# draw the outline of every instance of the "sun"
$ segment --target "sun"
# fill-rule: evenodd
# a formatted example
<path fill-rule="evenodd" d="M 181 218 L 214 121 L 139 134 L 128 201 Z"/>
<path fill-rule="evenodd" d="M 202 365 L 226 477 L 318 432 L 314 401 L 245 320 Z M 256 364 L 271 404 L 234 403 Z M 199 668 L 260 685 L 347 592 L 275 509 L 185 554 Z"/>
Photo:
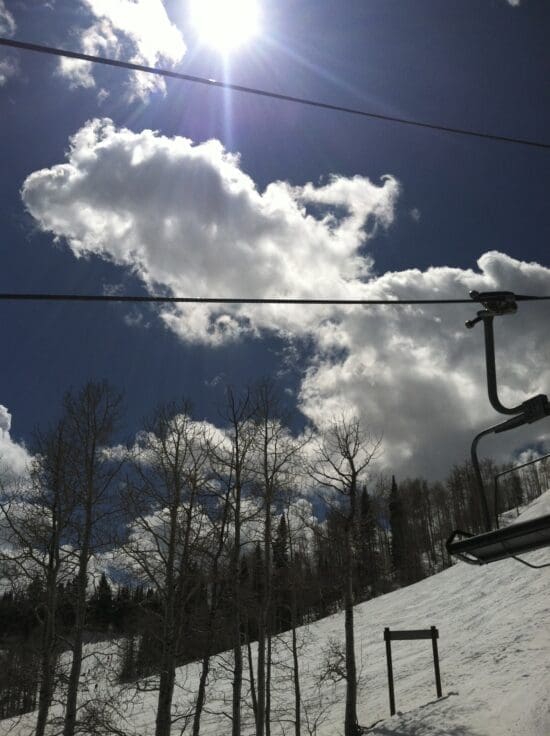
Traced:
<path fill-rule="evenodd" d="M 257 0 L 191 0 L 191 16 L 193 24 L 202 42 L 223 53 L 227 53 L 234 50 L 252 39 L 259 31 L 259 6 Z"/>

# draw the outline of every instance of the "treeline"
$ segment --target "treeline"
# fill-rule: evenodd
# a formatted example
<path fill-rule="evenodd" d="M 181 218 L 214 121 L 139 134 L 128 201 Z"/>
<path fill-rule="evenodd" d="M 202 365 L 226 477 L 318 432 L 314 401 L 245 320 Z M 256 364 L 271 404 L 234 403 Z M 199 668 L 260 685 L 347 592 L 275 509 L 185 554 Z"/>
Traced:
<path fill-rule="evenodd" d="M 80 733 L 119 733 L 115 698 L 99 703 L 107 695 L 87 695 L 84 645 L 95 639 L 115 637 L 121 648 L 115 675 L 120 682 L 137 683 L 144 678 L 157 690 L 155 736 L 169 736 L 173 724 L 183 718 L 176 694 L 176 667 L 193 660 L 200 662 L 193 707 L 185 716 L 193 736 L 199 736 L 214 654 L 231 650 L 231 700 L 228 733 L 241 736 L 244 701 L 252 710 L 257 736 L 269 736 L 274 718 L 271 688 L 274 667 L 273 641 L 282 631 L 290 632 L 294 734 L 300 736 L 304 705 L 301 693 L 298 627 L 342 608 L 345 613 L 344 648 L 337 675 L 346 682 L 345 736 L 360 734 L 356 711 L 358 674 L 355 661 L 354 604 L 416 581 L 451 564 L 444 541 L 453 529 L 482 530 L 481 506 L 470 464 L 454 467 L 444 483 L 372 474 L 380 442 L 355 418 L 335 418 L 322 432 L 291 433 L 291 419 L 271 384 L 266 382 L 238 395 L 228 389 L 221 429 L 194 420 L 191 406 L 184 401 L 159 408 L 130 447 L 113 447 L 113 437 L 120 419 L 121 398 L 108 383 L 89 383 L 80 392 L 66 394 L 58 424 L 36 435 L 29 479 L 2 483 L 0 521 L 5 546 L 0 559 L 5 592 L 0 602 L 0 718 L 36 710 L 36 735 L 43 736 L 53 720 L 64 736 Z M 502 476 L 500 510 L 517 506 L 541 491 L 540 474 L 533 467 L 524 475 Z M 488 460 L 482 467 L 488 488 L 501 469 Z"/>

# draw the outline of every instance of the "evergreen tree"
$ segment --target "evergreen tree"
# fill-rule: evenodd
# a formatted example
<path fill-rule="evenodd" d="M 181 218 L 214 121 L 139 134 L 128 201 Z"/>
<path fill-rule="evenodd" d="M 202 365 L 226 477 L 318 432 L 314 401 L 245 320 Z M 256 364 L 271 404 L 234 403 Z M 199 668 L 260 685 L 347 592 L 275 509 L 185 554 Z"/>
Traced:
<path fill-rule="evenodd" d="M 356 528 L 358 536 L 357 545 L 357 562 L 358 568 L 357 575 L 360 592 L 363 596 L 372 595 L 377 588 L 379 576 L 379 566 L 377 558 L 375 541 L 376 527 L 371 499 L 365 484 L 361 493 L 359 507 L 359 522 Z"/>
<path fill-rule="evenodd" d="M 275 627 L 276 631 L 285 631 L 289 629 L 291 624 L 290 609 L 290 583 L 289 538 L 287 525 L 285 515 L 282 514 L 272 546 L 273 554 L 273 590 L 275 621 Z"/>
<path fill-rule="evenodd" d="M 89 604 L 90 624 L 103 631 L 107 630 L 113 621 L 114 608 L 112 590 L 104 572 L 101 575 L 97 589 L 92 596 Z"/>
<path fill-rule="evenodd" d="M 136 638 L 132 633 L 123 640 L 120 673 L 119 678 L 122 683 L 130 682 L 136 679 L 138 674 L 138 667 L 136 645 Z"/>
<path fill-rule="evenodd" d="M 288 568 L 289 561 L 288 538 L 288 532 L 285 515 L 282 514 L 273 544 L 273 565 L 276 570 L 279 570 Z"/>
<path fill-rule="evenodd" d="M 392 534 L 391 553 L 393 571 L 397 582 L 402 583 L 404 582 L 406 562 L 406 523 L 403 505 L 394 476 L 392 474 L 392 481 L 389 502 L 389 509 L 390 525 Z"/>

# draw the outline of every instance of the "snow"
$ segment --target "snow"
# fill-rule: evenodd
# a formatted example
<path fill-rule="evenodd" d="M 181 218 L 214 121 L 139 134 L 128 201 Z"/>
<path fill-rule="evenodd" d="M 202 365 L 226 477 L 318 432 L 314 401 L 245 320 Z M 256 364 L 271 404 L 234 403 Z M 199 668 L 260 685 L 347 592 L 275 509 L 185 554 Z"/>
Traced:
<path fill-rule="evenodd" d="M 460 562 L 444 572 L 403 589 L 355 607 L 357 661 L 361 674 L 358 708 L 359 722 L 377 736 L 544 736 L 550 735 L 550 667 L 549 596 L 550 568 L 535 571 L 510 559 L 477 568 Z M 344 615 L 339 613 L 299 630 L 303 646 L 300 657 L 303 695 L 307 713 L 303 717 L 302 735 L 333 736 L 343 735 L 344 683 L 325 682 L 320 693 L 315 683 L 323 667 L 326 646 L 332 639 L 343 641 Z M 439 630 L 439 647 L 443 697 L 437 700 L 430 640 L 392 642 L 397 715 L 390 718 L 383 627 L 398 629 L 428 628 L 434 624 Z M 293 734 L 292 711 L 293 699 L 289 639 L 285 634 L 275 643 L 274 718 L 272 736 Z M 215 674 L 210 680 L 208 712 L 203 715 L 202 736 L 230 734 L 230 721 L 222 714 L 230 711 L 231 655 L 221 656 L 214 661 Z M 136 733 L 154 734 L 155 693 L 142 693 L 126 706 L 127 719 Z M 194 690 L 198 679 L 198 664 L 191 664 L 178 671 L 178 704 L 184 709 L 192 706 Z M 24 736 L 32 732 L 32 716 L 17 723 L 0 722 L 0 733 Z M 521 520 L 550 512 L 550 490 L 538 499 L 520 516 Z M 550 562 L 549 548 L 527 554 L 526 559 L 535 564 Z M 253 734 L 251 712 L 245 707 L 242 736 Z M 121 701 L 130 696 L 120 691 Z M 312 723 L 318 716 L 317 731 Z"/>

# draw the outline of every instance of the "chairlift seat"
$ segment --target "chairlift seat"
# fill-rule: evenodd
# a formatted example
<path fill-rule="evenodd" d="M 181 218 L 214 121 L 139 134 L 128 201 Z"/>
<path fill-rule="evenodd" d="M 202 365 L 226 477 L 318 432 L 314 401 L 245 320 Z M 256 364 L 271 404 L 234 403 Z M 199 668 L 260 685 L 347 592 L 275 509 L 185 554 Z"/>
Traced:
<path fill-rule="evenodd" d="M 530 520 L 515 523 L 503 528 L 475 535 L 457 529 L 448 539 L 446 545 L 448 552 L 471 564 L 485 564 L 532 551 L 550 545 L 550 513 Z"/>

